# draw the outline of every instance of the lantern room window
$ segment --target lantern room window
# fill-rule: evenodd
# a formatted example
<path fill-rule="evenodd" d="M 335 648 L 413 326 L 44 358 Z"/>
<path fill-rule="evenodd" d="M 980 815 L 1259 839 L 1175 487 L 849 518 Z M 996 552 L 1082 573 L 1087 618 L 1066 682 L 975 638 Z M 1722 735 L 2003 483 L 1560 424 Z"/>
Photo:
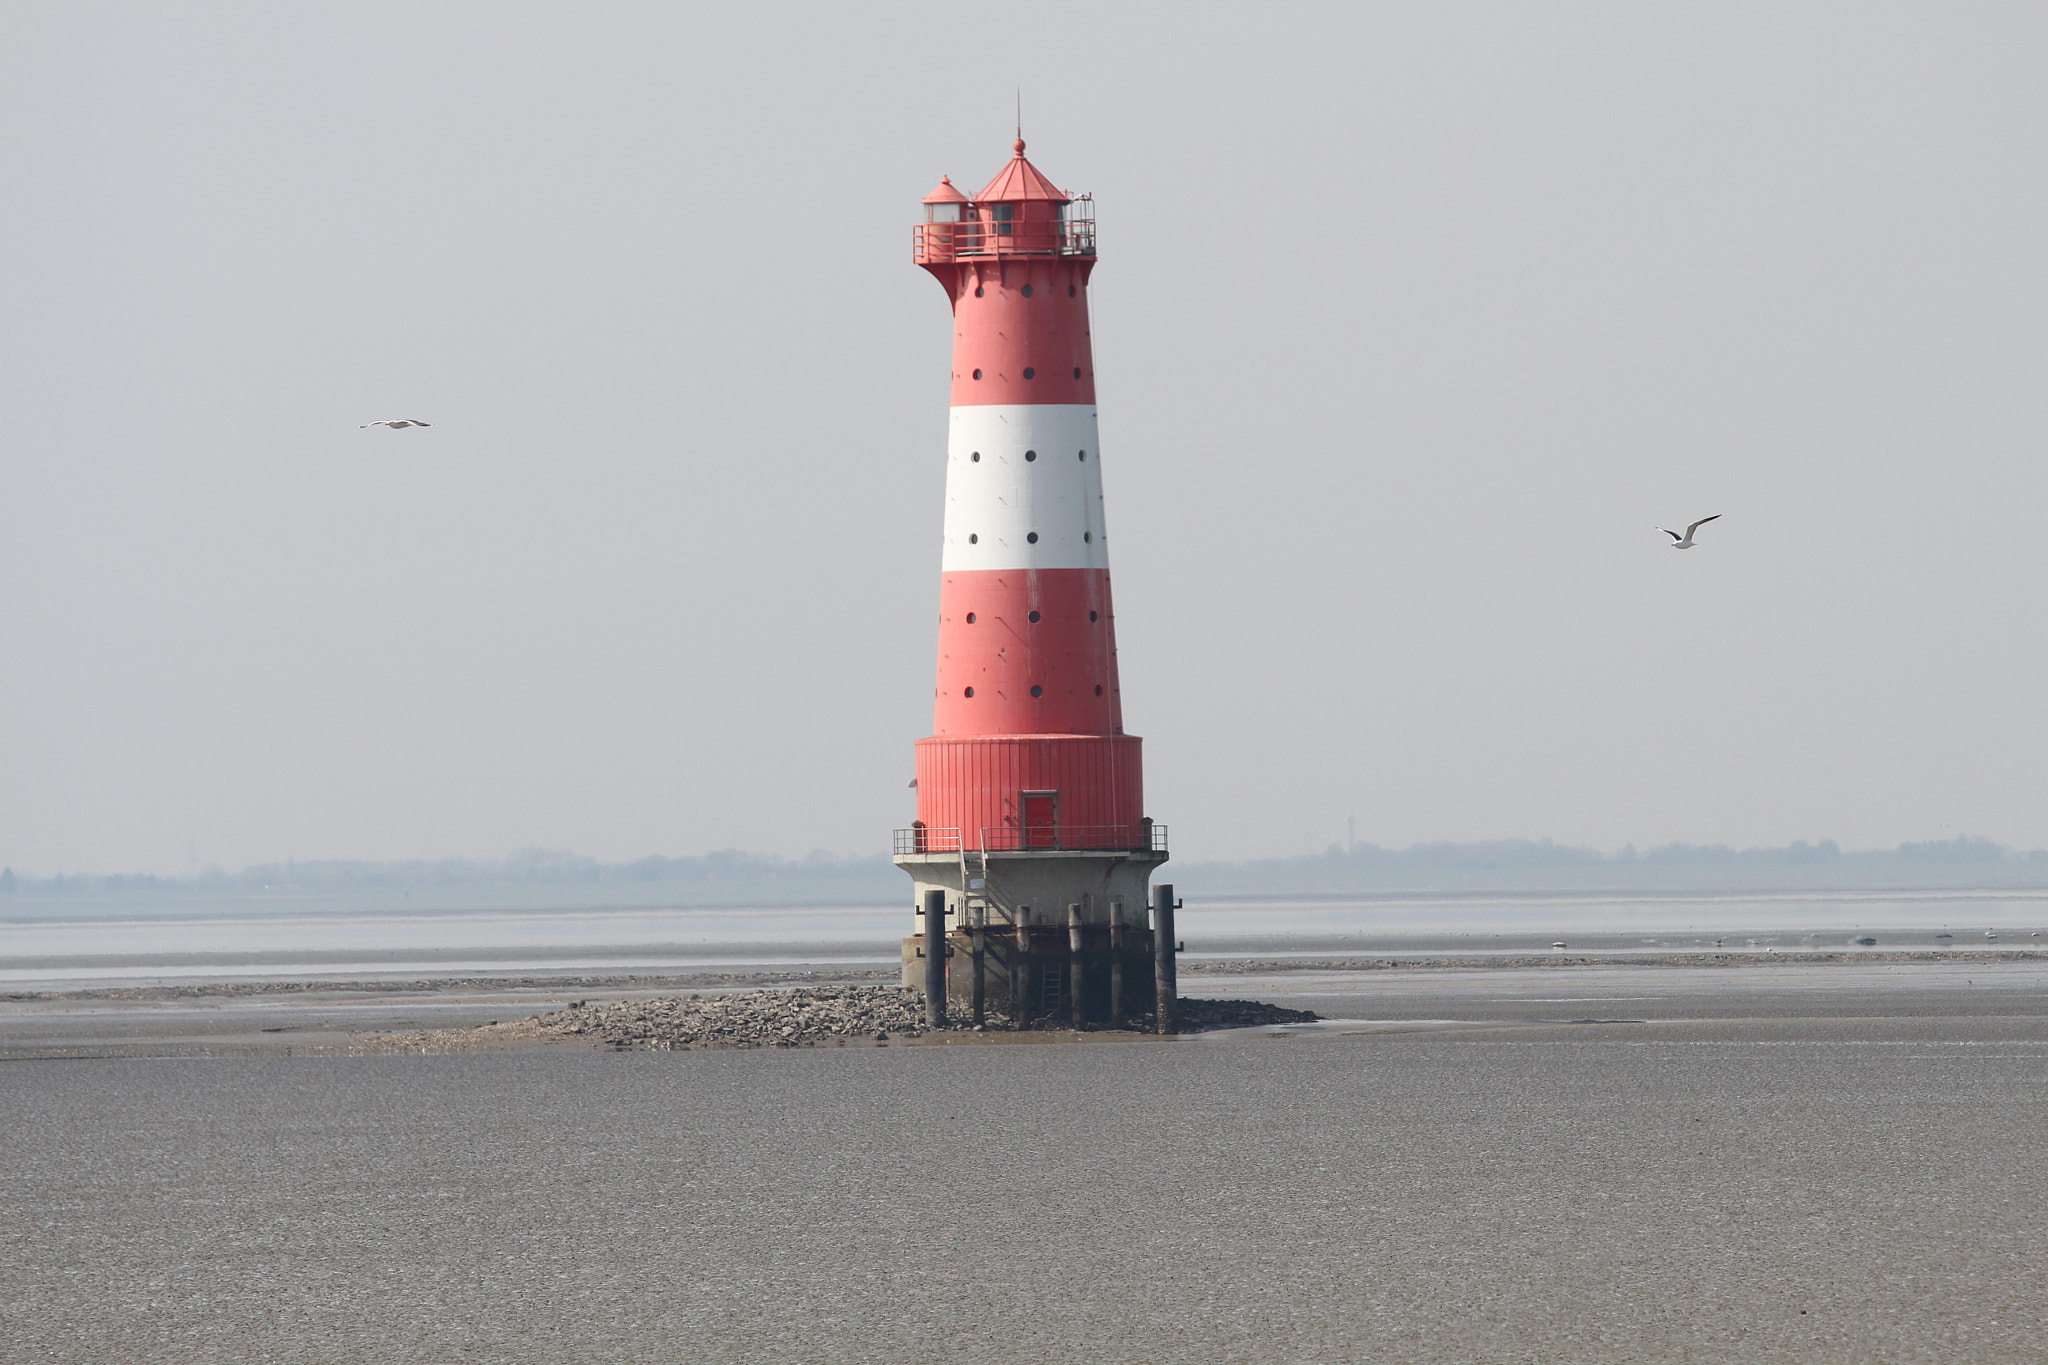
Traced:
<path fill-rule="evenodd" d="M 955 202 L 926 204 L 927 222 L 938 224 L 958 224 L 962 219 L 961 212 L 962 204 Z"/>
<path fill-rule="evenodd" d="M 1006 203 L 987 205 L 991 221 L 996 225 L 996 233 L 1000 236 L 1012 236 L 1013 228 L 1012 224 L 1014 205 Z"/>

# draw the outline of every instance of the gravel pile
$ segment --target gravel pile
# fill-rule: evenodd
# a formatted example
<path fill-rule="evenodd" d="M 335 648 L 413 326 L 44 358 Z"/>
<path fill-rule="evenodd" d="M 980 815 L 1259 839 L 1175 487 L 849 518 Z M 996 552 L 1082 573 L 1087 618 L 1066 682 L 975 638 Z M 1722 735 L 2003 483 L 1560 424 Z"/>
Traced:
<path fill-rule="evenodd" d="M 899 988 L 844 986 L 768 990 L 591 1005 L 580 1002 L 563 1010 L 496 1027 L 497 1032 L 545 1038 L 585 1038 L 599 1045 L 657 1050 L 711 1047 L 792 1047 L 846 1039 L 886 1040 L 926 1033 L 922 995 Z"/>
<path fill-rule="evenodd" d="M 920 1038 L 928 1033 L 921 993 L 890 987 L 828 986 L 604 1003 L 577 1002 L 563 1010 L 470 1029 L 388 1036 L 358 1043 L 357 1051 L 474 1051 L 513 1041 L 576 1041 L 623 1050 L 796 1047 Z M 1313 1012 L 1290 1010 L 1255 1001 L 1180 1000 L 1181 1032 L 1315 1021 Z M 1069 1028 L 1062 1018 L 1034 1020 L 1030 1029 L 1050 1031 Z M 990 1011 L 987 1031 L 1009 1031 L 1008 1018 Z M 946 1032 L 970 1032 L 974 1025 L 957 1016 L 946 1026 Z M 1150 1017 L 1132 1019 L 1125 1032 L 1150 1032 Z M 1089 1024 L 1087 1031 L 1109 1031 L 1105 1025 Z"/>

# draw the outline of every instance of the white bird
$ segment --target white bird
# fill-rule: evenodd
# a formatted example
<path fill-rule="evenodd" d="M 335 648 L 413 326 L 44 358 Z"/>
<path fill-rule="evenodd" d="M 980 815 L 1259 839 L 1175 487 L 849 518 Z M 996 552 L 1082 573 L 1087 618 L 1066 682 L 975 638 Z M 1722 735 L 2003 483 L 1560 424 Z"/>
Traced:
<path fill-rule="evenodd" d="M 1718 519 L 1721 514 L 1703 518 L 1688 525 L 1682 538 L 1676 531 L 1661 527 L 1655 528 L 1672 537 L 1675 543 L 1671 548 L 1684 549 L 1695 547 L 1694 534 L 1699 527 L 1713 520 Z"/>
<path fill-rule="evenodd" d="M 424 428 L 432 424 L 416 419 L 386 419 L 367 424 L 361 424 L 363 430 L 373 426 L 385 426 L 394 430 L 417 426 Z"/>

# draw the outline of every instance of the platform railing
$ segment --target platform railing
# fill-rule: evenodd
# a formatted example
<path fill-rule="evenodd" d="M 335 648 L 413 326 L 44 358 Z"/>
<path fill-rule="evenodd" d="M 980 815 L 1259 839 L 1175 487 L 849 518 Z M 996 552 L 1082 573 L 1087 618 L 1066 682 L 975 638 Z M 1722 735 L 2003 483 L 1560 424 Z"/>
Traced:
<path fill-rule="evenodd" d="M 1025 828 L 1013 826 L 966 830 L 956 827 L 928 827 L 920 825 L 893 830 L 893 852 L 899 856 L 936 853 L 951 854 L 980 851 L 999 852 L 1115 851 L 1162 854 L 1168 851 L 1167 825 L 1142 822 L 1136 824 L 1105 826 L 1054 825 Z"/>
<path fill-rule="evenodd" d="M 1062 220 L 985 221 L 974 219 L 952 223 L 913 223 L 913 261 L 918 264 L 1014 255 L 1094 256 L 1096 252 L 1095 222 L 1091 214 L 1078 213 L 1085 201 L 1074 201 Z"/>

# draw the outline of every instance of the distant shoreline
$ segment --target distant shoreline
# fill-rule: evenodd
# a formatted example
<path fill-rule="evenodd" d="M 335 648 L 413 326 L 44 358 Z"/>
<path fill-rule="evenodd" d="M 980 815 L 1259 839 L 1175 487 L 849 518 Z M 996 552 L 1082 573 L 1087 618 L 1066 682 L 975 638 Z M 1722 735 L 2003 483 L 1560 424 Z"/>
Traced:
<path fill-rule="evenodd" d="M 0 1001 L 30 1003 L 77 1001 L 173 1002 L 205 999 L 319 995 L 429 995 L 482 991 L 611 989 L 632 991 L 776 989 L 819 984 L 885 984 L 900 980 L 899 968 L 791 971 L 773 969 L 677 974 L 608 974 L 548 973 L 397 980 L 372 979 L 223 981 L 46 991 L 14 991 L 0 994 Z M 1306 972 L 1459 971 L 1624 967 L 1716 969 L 1827 965 L 1879 965 L 2048 961 L 2048 948 L 2017 947 L 1854 952 L 1788 949 L 1784 952 L 1714 951 L 1585 955 L 1567 952 L 1456 955 L 1381 953 L 1290 958 L 1253 955 L 1181 961 L 1180 976 L 1288 975 Z"/>
<path fill-rule="evenodd" d="M 1182 963 L 1179 974 L 1282 974 L 1306 971 L 1475 970 L 1618 966 L 1637 967 L 1713 968 L 1926 963 L 2048 961 L 2048 949 L 2018 948 L 2010 949 L 1922 950 L 1887 952 L 1846 952 L 1788 949 L 1783 952 L 1720 952 L 1578 955 L 1566 951 L 1548 955 L 1526 954 L 1476 955 L 1451 957 L 1420 955 L 1333 955 L 1326 958 L 1284 959 L 1252 957 Z"/>

